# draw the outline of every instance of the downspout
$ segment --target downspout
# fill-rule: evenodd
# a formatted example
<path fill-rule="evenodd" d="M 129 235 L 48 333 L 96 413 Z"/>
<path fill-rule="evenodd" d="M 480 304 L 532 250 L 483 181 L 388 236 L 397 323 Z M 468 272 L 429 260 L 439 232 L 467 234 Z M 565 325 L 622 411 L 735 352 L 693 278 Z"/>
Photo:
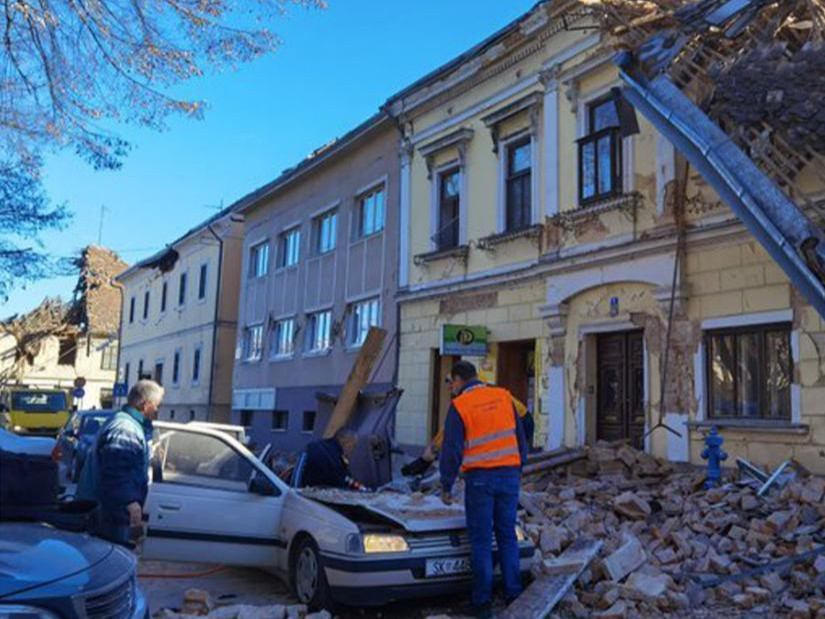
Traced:
<path fill-rule="evenodd" d="M 207 421 L 212 421 L 213 390 L 216 359 L 216 350 L 220 300 L 220 292 L 222 279 L 223 243 L 223 239 L 215 231 L 210 223 L 206 227 L 219 244 L 219 249 L 215 298 L 213 320 L 212 339 L 210 363 L 209 377 Z"/>
<path fill-rule="evenodd" d="M 396 289 L 394 293 L 395 309 L 395 358 L 392 376 L 392 385 L 397 388 L 400 370 L 401 312 L 400 304 L 397 299 L 398 295 L 398 279 L 396 279 Z M 402 257 L 400 253 L 400 243 L 401 235 L 405 233 L 401 228 L 401 219 L 400 214 L 401 206 L 401 179 L 400 162 L 399 164 L 399 175 L 398 198 L 396 211 L 397 221 L 396 252 L 397 258 L 396 263 L 397 265 L 396 274 L 400 274 Z M 404 148 L 404 130 L 400 115 L 393 115 L 390 111 L 389 106 L 385 105 L 381 109 L 393 122 L 399 134 L 399 146 Z M 399 151 L 399 160 L 402 154 Z M 403 112 L 403 101 L 402 103 L 402 114 Z"/>

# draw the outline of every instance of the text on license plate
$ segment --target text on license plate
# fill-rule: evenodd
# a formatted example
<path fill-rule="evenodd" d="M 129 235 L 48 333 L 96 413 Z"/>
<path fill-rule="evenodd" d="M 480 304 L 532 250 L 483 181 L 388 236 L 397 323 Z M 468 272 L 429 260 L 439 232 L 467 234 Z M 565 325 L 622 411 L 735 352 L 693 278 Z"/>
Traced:
<path fill-rule="evenodd" d="M 455 558 L 433 559 L 427 560 L 425 572 L 426 577 L 435 577 L 469 573 L 471 569 L 469 556 L 466 558 Z"/>

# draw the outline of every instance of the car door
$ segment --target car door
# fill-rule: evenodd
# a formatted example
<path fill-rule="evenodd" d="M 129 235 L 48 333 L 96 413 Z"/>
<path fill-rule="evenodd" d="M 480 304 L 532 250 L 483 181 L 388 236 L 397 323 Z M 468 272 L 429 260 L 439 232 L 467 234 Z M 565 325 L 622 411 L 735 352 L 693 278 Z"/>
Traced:
<path fill-rule="evenodd" d="M 158 424 L 153 457 L 153 478 L 144 512 L 149 515 L 147 533 L 143 548 L 143 558 L 266 567 L 276 565 L 287 543 L 279 535 L 285 487 L 281 487 L 257 460 L 230 438 L 215 432 L 172 424 Z"/>

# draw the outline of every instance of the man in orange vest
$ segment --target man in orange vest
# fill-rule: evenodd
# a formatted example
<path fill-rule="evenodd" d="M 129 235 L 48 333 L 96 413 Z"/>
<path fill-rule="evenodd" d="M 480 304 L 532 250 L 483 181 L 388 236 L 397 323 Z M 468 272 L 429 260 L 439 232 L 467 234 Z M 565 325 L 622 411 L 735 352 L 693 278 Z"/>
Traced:
<path fill-rule="evenodd" d="M 439 461 L 442 489 L 442 500 L 446 505 L 452 502 L 451 491 L 459 470 L 465 474 L 465 507 L 468 532 L 471 545 L 471 561 L 473 572 L 472 602 L 478 617 L 489 617 L 492 592 L 493 570 L 492 538 L 495 533 L 507 601 L 515 599 L 522 590 L 518 544 L 515 531 L 521 467 L 527 456 L 527 443 L 519 416 L 513 405 L 511 394 L 505 389 L 486 385 L 479 380 L 474 364 L 460 360 L 451 369 L 453 399 L 446 418 L 444 440 Z"/>

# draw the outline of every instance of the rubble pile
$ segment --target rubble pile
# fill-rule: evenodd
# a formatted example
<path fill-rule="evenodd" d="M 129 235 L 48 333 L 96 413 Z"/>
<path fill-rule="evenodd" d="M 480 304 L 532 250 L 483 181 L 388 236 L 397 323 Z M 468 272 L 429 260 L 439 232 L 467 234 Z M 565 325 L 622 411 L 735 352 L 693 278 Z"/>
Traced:
<path fill-rule="evenodd" d="M 201 589 L 189 589 L 184 593 L 182 607 L 178 609 L 164 609 L 154 615 L 155 619 L 332 619 L 332 615 L 326 611 L 309 613 L 306 605 L 299 604 L 287 605 L 278 604 L 274 605 L 260 606 L 245 604 L 222 605 L 215 602 L 211 597 L 208 592 Z"/>
<path fill-rule="evenodd" d="M 573 541 L 587 538 L 604 541 L 597 558 L 592 561 L 555 611 L 567 617 L 617 617 L 665 615 L 717 616 L 721 612 L 825 618 L 825 494 L 825 478 L 800 474 L 770 488 L 764 496 L 756 496 L 762 483 L 731 470 L 723 487 L 702 490 L 704 478 L 701 469 L 667 463 L 631 448 L 600 443 L 588 449 L 586 458 L 538 477 L 526 477 L 523 488 L 529 507 L 521 517 L 527 531 L 544 558 L 536 567 L 537 573 L 548 570 Z"/>

